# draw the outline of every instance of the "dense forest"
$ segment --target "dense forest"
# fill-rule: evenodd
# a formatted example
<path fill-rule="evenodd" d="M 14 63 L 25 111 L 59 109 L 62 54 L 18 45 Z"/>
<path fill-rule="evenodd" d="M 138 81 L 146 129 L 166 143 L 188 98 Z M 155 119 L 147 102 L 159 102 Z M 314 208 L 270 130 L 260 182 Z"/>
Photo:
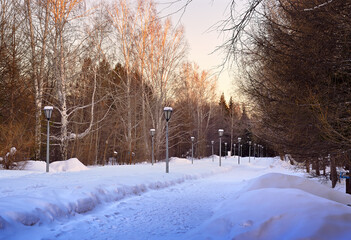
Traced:
<path fill-rule="evenodd" d="M 226 26 L 232 33 L 231 38 L 225 45 L 228 51 L 228 59 L 235 59 L 240 65 L 243 77 L 242 88 L 251 103 L 257 122 L 253 131 L 261 138 L 265 140 L 283 157 L 287 154 L 300 163 L 304 163 L 308 172 L 312 163 L 315 174 L 319 175 L 323 169 L 323 174 L 329 174 L 325 167 L 330 167 L 331 178 L 334 187 L 338 178 L 336 167 L 340 167 L 342 171 L 349 170 L 351 155 L 351 25 L 351 0 L 252 0 L 241 18 L 229 19 Z M 347 189 L 351 194 L 351 186 L 347 180 Z"/>
<path fill-rule="evenodd" d="M 14 167 L 14 162 L 30 159 L 35 160 L 44 160 L 46 156 L 46 132 L 47 122 L 43 113 L 44 106 L 54 106 L 50 123 L 50 162 L 76 157 L 86 165 L 114 163 L 123 164 L 131 164 L 144 161 L 151 161 L 151 142 L 150 129 L 155 129 L 155 160 L 163 160 L 165 156 L 165 122 L 163 110 L 164 106 L 171 106 L 174 110 L 169 125 L 170 156 L 190 156 L 191 136 L 195 137 L 194 157 L 203 157 L 211 154 L 211 140 L 216 141 L 215 150 L 218 155 L 218 128 L 224 128 L 223 145 L 227 140 L 231 149 L 238 136 L 242 136 L 243 142 L 250 137 L 248 117 L 242 105 L 234 102 L 232 98 L 227 103 L 223 96 L 216 96 L 216 78 L 210 71 L 202 70 L 194 63 L 186 62 L 187 44 L 182 26 L 174 26 L 170 19 L 160 18 L 157 13 L 155 4 L 152 0 L 144 1 L 103 1 L 98 5 L 93 5 L 81 0 L 0 0 L 0 33 L 0 156 L 6 169 Z M 16 148 L 16 152 L 10 150 Z"/>

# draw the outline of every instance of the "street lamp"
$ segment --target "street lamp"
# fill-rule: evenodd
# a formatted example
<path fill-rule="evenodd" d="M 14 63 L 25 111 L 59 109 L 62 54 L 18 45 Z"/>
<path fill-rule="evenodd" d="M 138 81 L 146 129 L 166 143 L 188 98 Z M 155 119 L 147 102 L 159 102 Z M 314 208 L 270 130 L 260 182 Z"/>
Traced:
<path fill-rule="evenodd" d="M 249 141 L 249 162 L 250 164 L 251 151 L 251 143 L 253 142 Z"/>
<path fill-rule="evenodd" d="M 154 163 L 154 139 L 155 129 L 150 129 L 150 133 L 152 138 L 152 166 Z"/>
<path fill-rule="evenodd" d="M 219 129 L 218 131 L 220 139 L 219 137 L 220 140 L 219 145 L 219 166 L 221 166 L 221 137 L 223 136 L 224 130 L 223 129 Z"/>
<path fill-rule="evenodd" d="M 260 151 L 261 145 L 256 146 L 258 147 L 258 154 L 257 154 L 259 158 L 260 156 Z"/>
<path fill-rule="evenodd" d="M 191 137 L 192 145 L 192 163 L 193 165 L 193 161 L 194 157 L 193 155 L 194 147 L 193 149 L 194 141 L 195 138 L 193 136 Z"/>
<path fill-rule="evenodd" d="M 115 159 L 113 161 L 113 165 L 117 165 L 116 164 L 118 165 L 117 157 L 118 153 L 119 152 L 115 151 L 114 152 Z"/>
<path fill-rule="evenodd" d="M 264 156 L 264 146 L 260 146 L 262 147 L 262 153 L 261 154 L 263 158 Z"/>
<path fill-rule="evenodd" d="M 234 149 L 233 147 L 234 151 L 234 155 L 235 157 L 236 148 L 236 144 L 234 144 Z"/>
<path fill-rule="evenodd" d="M 170 120 L 173 109 L 170 107 L 164 107 L 164 110 L 166 122 L 166 173 L 169 173 L 169 158 L 168 153 L 169 155 L 168 150 L 168 121 Z"/>
<path fill-rule="evenodd" d="M 214 146 L 214 142 L 212 139 L 211 143 L 212 147 L 212 161 L 214 161 L 214 148 L 213 144 Z"/>
<path fill-rule="evenodd" d="M 225 158 L 227 158 L 227 142 L 225 142 Z"/>
<path fill-rule="evenodd" d="M 47 120 L 47 146 L 46 163 L 46 172 L 49 172 L 49 132 L 50 134 L 49 126 L 49 122 L 51 118 L 53 107 L 51 106 L 45 106 L 44 109 L 44 113 Z"/>
<path fill-rule="evenodd" d="M 255 160 L 256 154 L 256 148 L 257 144 L 255 142 L 254 145 L 254 154 L 253 155 Z"/>
<path fill-rule="evenodd" d="M 241 137 L 238 137 L 238 164 L 240 164 L 240 154 L 241 156 L 240 152 L 241 153 L 240 149 L 241 143 L 240 145 L 241 139 Z"/>

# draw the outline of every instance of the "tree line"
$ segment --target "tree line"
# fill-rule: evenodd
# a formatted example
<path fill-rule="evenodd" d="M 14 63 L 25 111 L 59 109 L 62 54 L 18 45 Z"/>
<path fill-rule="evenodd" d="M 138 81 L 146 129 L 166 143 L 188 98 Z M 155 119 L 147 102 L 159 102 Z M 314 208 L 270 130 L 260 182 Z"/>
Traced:
<path fill-rule="evenodd" d="M 351 145 L 351 121 L 350 107 L 351 99 L 351 2 L 342 0 L 327 1 L 323 0 L 276 0 L 272 1 L 260 0 L 253 0 L 250 4 L 244 17 L 230 20 L 227 27 L 232 31 L 232 37 L 225 45 L 231 53 L 236 52 L 240 53 L 240 57 L 236 58 L 243 70 L 243 78 L 242 87 L 252 105 L 256 124 L 253 132 L 270 143 L 281 156 L 288 154 L 297 161 L 305 164 L 308 172 L 311 164 L 317 175 L 329 165 L 332 182 L 334 187 L 338 178 L 336 168 L 339 167 L 346 171 L 350 169 Z M 347 191 L 351 193 L 351 186 L 347 180 Z M 228 58 L 234 57 L 233 53 Z"/>
<path fill-rule="evenodd" d="M 217 78 L 210 72 L 200 69 L 197 65 L 186 61 L 187 47 L 183 26 L 173 26 L 170 19 L 159 18 L 154 1 L 131 1 L 123 0 L 104 2 L 95 4 L 82 0 L 0 0 L 0 155 L 6 168 L 12 168 L 15 161 L 45 159 L 46 140 L 46 123 L 43 113 L 43 107 L 49 105 L 54 107 L 50 124 L 50 160 L 55 161 L 76 157 L 86 164 L 107 164 L 112 158 L 119 163 L 133 163 L 151 160 L 151 145 L 150 128 L 156 129 L 155 138 L 155 155 L 157 160 L 164 160 L 165 142 L 165 123 L 163 110 L 164 106 L 172 106 L 174 110 L 170 123 L 170 156 L 187 156 L 191 147 L 191 136 L 195 136 L 196 148 L 195 157 L 210 156 L 210 141 L 218 139 L 218 128 L 224 128 L 229 139 L 239 135 L 245 130 L 239 124 L 243 112 L 241 106 L 231 100 L 229 105 L 222 99 L 219 104 L 215 91 Z M 17 149 L 15 156 L 9 157 L 8 153 L 13 146 Z"/>

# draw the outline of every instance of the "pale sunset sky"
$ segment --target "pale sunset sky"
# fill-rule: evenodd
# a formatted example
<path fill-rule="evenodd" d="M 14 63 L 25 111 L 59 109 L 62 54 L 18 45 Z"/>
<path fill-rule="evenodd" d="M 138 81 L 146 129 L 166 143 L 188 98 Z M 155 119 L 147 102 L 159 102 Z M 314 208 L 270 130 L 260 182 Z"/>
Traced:
<path fill-rule="evenodd" d="M 227 65 L 219 75 L 219 71 L 222 69 L 218 66 L 221 65 L 225 56 L 223 50 L 214 52 L 215 49 L 223 44 L 228 37 L 228 35 L 224 35 L 217 26 L 224 20 L 227 19 L 230 13 L 230 8 L 231 0 L 156 0 L 160 16 L 166 16 L 170 14 L 174 24 L 182 24 L 185 29 L 185 36 L 189 45 L 189 53 L 188 60 L 191 62 L 196 62 L 202 70 L 210 70 L 218 76 L 218 81 L 217 85 L 218 93 L 219 96 L 223 91 L 228 101 L 230 96 L 236 98 L 235 85 L 232 84 L 236 74 L 235 70 L 230 70 Z M 237 1 L 238 6 L 243 5 L 245 0 Z M 185 10 L 181 9 L 188 1 L 189 3 Z M 176 14 L 175 12 L 179 10 Z"/>

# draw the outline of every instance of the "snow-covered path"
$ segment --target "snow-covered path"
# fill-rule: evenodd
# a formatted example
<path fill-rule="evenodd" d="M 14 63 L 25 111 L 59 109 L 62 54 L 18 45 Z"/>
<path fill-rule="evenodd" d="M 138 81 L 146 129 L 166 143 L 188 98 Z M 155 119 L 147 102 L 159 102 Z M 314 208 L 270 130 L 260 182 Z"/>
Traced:
<path fill-rule="evenodd" d="M 150 191 L 138 196 L 131 197 L 98 209 L 93 212 L 69 222 L 64 223 L 52 232 L 48 232 L 48 239 L 53 236 L 57 239 L 147 239 L 186 239 L 184 235 L 190 230 L 198 226 L 213 215 L 213 210 L 218 204 L 224 200 L 235 196 L 236 190 L 241 186 L 233 180 L 234 171 L 209 177 L 199 180 L 193 180 L 164 189 Z"/>
<path fill-rule="evenodd" d="M 84 239 L 88 240 L 93 239 L 162 239 L 187 239 L 186 235 L 189 231 L 194 229 L 199 226 L 213 215 L 213 210 L 221 203 L 226 200 L 235 198 L 242 186 L 242 182 L 269 172 L 274 172 L 275 169 L 266 164 L 253 166 L 245 164 L 245 161 L 241 166 L 237 166 L 229 171 L 200 179 L 190 180 L 180 184 L 161 189 L 148 191 L 137 196 L 132 196 L 117 202 L 98 207 L 92 211 L 60 224 L 54 224 L 45 228 L 41 228 L 38 239 Z M 33 237 L 37 231 L 34 227 L 32 235 Z M 280 173 L 283 170 L 279 168 Z"/>
<path fill-rule="evenodd" d="M 247 158 L 242 160 L 242 164 L 238 166 L 235 158 L 223 159 L 223 167 L 218 167 L 217 159 L 213 162 L 209 159 L 196 160 L 193 165 L 186 159 L 172 159 L 170 174 L 164 174 L 164 164 L 127 166 L 111 166 L 92 168 L 85 171 L 47 174 L 15 172 L 5 172 L 1 180 L 6 185 L 0 188 L 0 239 L 8 240 L 29 239 L 34 240 L 65 239 L 92 239 L 96 240 L 115 239 L 237 239 L 348 239 L 351 233 L 351 208 L 346 205 L 351 202 L 351 197 L 305 178 L 305 174 L 300 171 L 296 171 L 288 163 L 272 158 L 252 160 L 249 164 Z"/>

